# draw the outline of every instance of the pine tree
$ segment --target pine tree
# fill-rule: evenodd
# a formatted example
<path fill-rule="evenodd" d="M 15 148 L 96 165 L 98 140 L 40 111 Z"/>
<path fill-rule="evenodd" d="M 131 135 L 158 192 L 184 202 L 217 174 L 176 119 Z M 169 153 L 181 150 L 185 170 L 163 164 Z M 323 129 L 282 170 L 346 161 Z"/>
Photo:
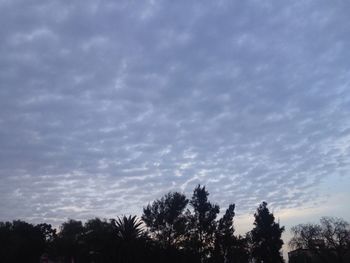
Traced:
<path fill-rule="evenodd" d="M 235 214 L 234 210 L 236 205 L 231 204 L 223 216 L 218 222 L 216 233 L 215 246 L 215 255 L 216 261 L 225 262 L 232 261 L 232 256 L 233 246 L 235 242 L 234 230 L 233 223 L 233 218 Z"/>
<path fill-rule="evenodd" d="M 194 253 L 198 254 L 202 262 L 206 261 L 210 256 L 211 258 L 214 247 L 215 237 L 215 233 L 217 225 L 216 218 L 219 212 L 219 206 L 215 205 L 208 201 L 208 197 L 209 193 L 206 190 L 204 186 L 202 188 L 199 184 L 195 189 L 190 203 L 193 209 L 194 214 L 188 214 L 189 222 L 189 227 L 188 232 L 190 245 L 194 251 Z"/>
<path fill-rule="evenodd" d="M 270 213 L 267 207 L 267 203 L 263 202 L 258 208 L 254 216 L 255 218 L 254 227 L 251 233 L 252 241 L 252 254 L 255 259 L 259 262 L 268 263 L 279 263 L 284 262 L 280 252 L 283 244 L 281 237 L 284 227 L 280 227 L 279 223 L 275 222 L 274 214 Z"/>

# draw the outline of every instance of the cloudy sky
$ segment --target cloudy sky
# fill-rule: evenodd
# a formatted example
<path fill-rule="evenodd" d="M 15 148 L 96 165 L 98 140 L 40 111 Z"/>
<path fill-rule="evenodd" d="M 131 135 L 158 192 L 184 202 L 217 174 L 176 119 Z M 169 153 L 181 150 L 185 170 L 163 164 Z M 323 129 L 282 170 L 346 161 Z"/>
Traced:
<path fill-rule="evenodd" d="M 34 222 L 61 222 L 69 218 L 84 219 L 98 216 L 110 218 L 125 214 L 141 214 L 144 205 L 170 191 L 180 191 L 190 195 L 195 185 L 204 183 L 211 194 L 211 199 L 223 207 L 234 202 L 241 217 L 251 217 L 260 201 L 266 200 L 284 224 L 300 223 L 306 220 L 316 220 L 323 215 L 335 215 L 350 220 L 349 202 L 350 168 L 350 2 L 346 0 L 262 1 L 255 0 L 239 1 L 164 1 L 110 1 L 84 0 L 78 1 L 0 0 L 0 221 L 19 218 Z"/>

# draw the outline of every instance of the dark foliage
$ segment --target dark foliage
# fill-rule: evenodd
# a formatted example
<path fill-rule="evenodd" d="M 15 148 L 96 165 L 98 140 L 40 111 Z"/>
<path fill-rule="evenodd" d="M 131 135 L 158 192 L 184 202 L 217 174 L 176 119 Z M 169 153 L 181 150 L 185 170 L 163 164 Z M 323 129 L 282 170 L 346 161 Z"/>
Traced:
<path fill-rule="evenodd" d="M 338 263 L 349 262 L 345 259 L 349 257 L 350 249 L 350 224 L 341 218 L 327 217 L 322 217 L 319 224 L 302 224 L 292 227 L 291 231 L 293 236 L 289 243 L 290 246 L 294 249 L 303 249 L 308 251 L 309 257 L 319 258 L 322 262 L 329 263 Z"/>
<path fill-rule="evenodd" d="M 254 226 L 255 226 L 251 232 L 252 252 L 252 256 L 261 262 L 279 263 L 284 262 L 280 251 L 282 247 L 283 243 L 281 236 L 284 230 L 284 227 L 280 227 L 279 223 L 276 223 L 273 214 L 269 212 L 266 202 L 263 202 L 258 208 L 254 216 L 255 218 Z"/>
<path fill-rule="evenodd" d="M 174 247 L 179 248 L 182 244 L 186 226 L 186 215 L 183 213 L 189 201 L 186 196 L 177 192 L 169 193 L 160 199 L 153 202 L 143 209 L 142 219 L 148 228 L 152 236 L 165 248 L 170 247 Z"/>
<path fill-rule="evenodd" d="M 33 262 L 37 263 L 42 253 L 46 251 L 49 252 L 52 248 L 52 244 L 55 238 L 55 231 L 47 224 L 33 225 L 19 220 L 11 222 L 0 223 L 0 258 L 1 262 L 6 262 L 10 263 L 14 262 Z"/>
<path fill-rule="evenodd" d="M 98 218 L 96 218 L 87 221 L 84 226 L 84 231 L 83 242 L 85 249 L 88 253 L 89 259 L 94 262 L 116 262 L 117 258 L 116 249 L 118 245 L 117 231 L 114 224 Z"/>
<path fill-rule="evenodd" d="M 215 233 L 217 225 L 216 218 L 219 212 L 219 205 L 214 205 L 208 201 L 209 192 L 205 188 L 198 185 L 194 190 L 192 198 L 190 204 L 193 210 L 193 213 L 187 212 L 188 223 L 186 240 L 187 240 L 186 246 L 192 249 L 194 253 L 199 255 L 202 263 L 211 257 L 213 253 L 215 241 Z"/>
<path fill-rule="evenodd" d="M 159 263 L 164 262 L 175 263 L 187 263 L 214 262 L 223 263 L 230 262 L 245 263 L 250 261 L 252 255 L 258 259 L 274 258 L 265 262 L 282 262 L 279 253 L 282 243 L 280 236 L 283 230 L 274 221 L 274 216 L 266 209 L 266 203 L 261 204 L 256 215 L 255 227 L 251 233 L 245 237 L 235 235 L 233 221 L 235 214 L 235 205 L 231 204 L 221 218 L 217 219 L 219 212 L 219 206 L 212 203 L 208 200 L 209 193 L 204 186 L 197 185 L 190 200 L 183 194 L 175 192 L 169 193 L 145 207 L 141 220 L 134 216 L 126 216 L 109 220 L 96 218 L 83 222 L 71 219 L 63 223 L 58 232 L 48 224 L 33 225 L 22 221 L 0 222 L 0 263 L 39 262 L 45 258 L 49 258 L 53 262 L 69 263 L 73 262 L 78 263 L 133 263 L 146 262 Z"/>
<path fill-rule="evenodd" d="M 215 245 L 214 256 L 215 262 L 235 262 L 239 263 L 248 262 L 249 258 L 249 250 L 247 242 L 248 240 L 240 236 L 236 237 L 234 233 L 233 219 L 235 215 L 234 208 L 235 210 L 235 205 L 231 204 L 224 215 L 219 221 L 215 236 Z"/>

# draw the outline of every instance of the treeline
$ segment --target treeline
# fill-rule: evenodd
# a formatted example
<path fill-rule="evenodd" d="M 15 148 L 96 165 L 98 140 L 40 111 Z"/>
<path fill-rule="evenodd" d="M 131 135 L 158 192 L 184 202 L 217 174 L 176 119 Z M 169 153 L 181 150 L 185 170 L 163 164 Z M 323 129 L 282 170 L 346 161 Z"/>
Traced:
<path fill-rule="evenodd" d="M 126 216 L 116 219 L 104 220 L 97 218 L 88 220 L 84 225 L 81 221 L 69 220 L 61 225 L 58 231 L 46 223 L 34 225 L 20 220 L 0 223 L 0 262 L 9 263 L 16 262 L 76 262 L 101 262 L 105 263 L 112 262 L 189 262 L 193 263 L 200 262 L 234 262 L 241 263 L 248 262 L 253 258 L 258 262 L 279 263 L 283 261 L 280 250 L 283 244 L 281 235 L 284 230 L 275 220 L 273 214 L 269 211 L 265 202 L 259 205 L 255 214 L 254 228 L 244 236 L 236 235 L 233 221 L 235 214 L 235 204 L 229 205 L 222 217 L 218 218 L 220 209 L 218 205 L 210 202 L 208 198 L 209 194 L 205 187 L 199 185 L 194 189 L 192 197 L 188 199 L 183 193 L 171 192 L 143 208 L 143 216 L 139 219 L 135 216 Z"/>
<path fill-rule="evenodd" d="M 319 224 L 311 223 L 295 225 L 291 230 L 293 236 L 288 244 L 292 249 L 296 249 L 295 251 L 290 253 L 291 255 L 289 263 L 316 262 L 329 263 L 350 263 L 350 226 L 348 222 L 340 218 L 330 217 L 322 217 Z"/>

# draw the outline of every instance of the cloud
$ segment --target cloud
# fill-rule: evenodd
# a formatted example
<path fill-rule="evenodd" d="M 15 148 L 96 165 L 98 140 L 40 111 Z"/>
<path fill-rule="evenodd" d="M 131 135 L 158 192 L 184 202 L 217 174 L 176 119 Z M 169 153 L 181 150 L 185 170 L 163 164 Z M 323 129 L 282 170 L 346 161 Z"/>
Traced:
<path fill-rule="evenodd" d="M 252 212 L 260 201 L 267 200 L 276 209 L 288 209 L 322 201 L 324 193 L 319 187 L 325 179 L 349 175 L 349 161 L 350 65 L 347 53 L 350 26 L 347 17 L 347 2 L 305 1 L 301 3 L 281 3 L 277 1 L 205 1 L 200 3 L 193 1 L 146 1 L 142 3 L 134 1 L 76 1 L 69 3 L 34 1 L 1 1 L 0 58 L 0 201 L 3 219 L 22 218 L 38 221 L 44 220 L 60 222 L 67 217 L 84 218 L 95 216 L 113 217 L 125 213 L 140 213 L 143 206 L 170 190 L 184 191 L 189 194 L 197 183 L 207 184 L 213 200 L 224 206 L 234 201 L 241 214 Z"/>

